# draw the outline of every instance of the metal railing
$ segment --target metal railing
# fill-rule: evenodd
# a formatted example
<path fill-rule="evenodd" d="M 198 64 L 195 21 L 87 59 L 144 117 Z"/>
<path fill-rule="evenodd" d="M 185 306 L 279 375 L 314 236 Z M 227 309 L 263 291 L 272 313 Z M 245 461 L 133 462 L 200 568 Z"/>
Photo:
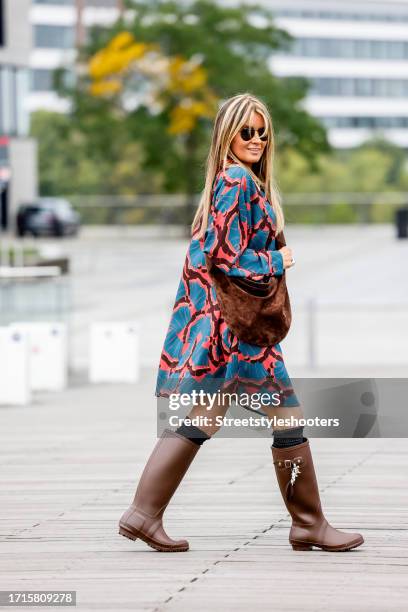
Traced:
<path fill-rule="evenodd" d="M 20 280 L 12 279 L 0 279 L 0 325 L 7 325 L 14 322 L 25 320 L 35 321 L 66 320 L 72 309 L 72 304 L 70 284 L 66 278 L 56 277 L 58 278 L 40 278 Z"/>
<path fill-rule="evenodd" d="M 299 223 L 389 223 L 394 222 L 396 210 L 408 202 L 408 192 L 378 192 L 368 193 L 342 192 L 312 193 L 288 193 L 283 196 L 283 205 L 288 222 Z M 69 196 L 65 196 L 81 214 L 83 223 L 88 224 L 134 225 L 143 224 L 184 224 L 191 221 L 192 205 L 197 207 L 200 194 L 195 194 L 188 206 L 186 194 L 143 194 L 134 196 Z"/>
<path fill-rule="evenodd" d="M 339 302 L 320 299 L 316 296 L 307 298 L 296 306 L 288 338 L 284 340 L 293 352 L 293 361 L 297 364 L 296 358 L 301 356 L 300 362 L 313 370 L 326 365 L 326 361 L 340 365 L 355 365 L 355 359 L 361 359 L 360 366 L 375 362 L 381 366 L 405 366 L 408 376 L 408 301 L 374 302 Z"/>
<path fill-rule="evenodd" d="M 33 240 L 7 240 L 3 237 L 0 242 L 0 325 L 6 325 L 14 322 L 28 319 L 32 321 L 43 320 L 65 320 L 72 309 L 71 288 L 70 279 L 61 275 L 61 269 L 57 266 L 33 266 L 33 256 L 37 248 Z"/>

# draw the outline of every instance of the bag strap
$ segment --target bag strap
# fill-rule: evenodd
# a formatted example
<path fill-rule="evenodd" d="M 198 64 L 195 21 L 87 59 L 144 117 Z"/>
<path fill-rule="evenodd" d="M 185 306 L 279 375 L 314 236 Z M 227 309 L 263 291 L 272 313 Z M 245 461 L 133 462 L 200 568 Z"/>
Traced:
<path fill-rule="evenodd" d="M 278 250 L 284 246 L 286 246 L 286 242 L 285 237 L 283 231 L 280 231 L 275 237 L 275 242 L 276 250 Z"/>

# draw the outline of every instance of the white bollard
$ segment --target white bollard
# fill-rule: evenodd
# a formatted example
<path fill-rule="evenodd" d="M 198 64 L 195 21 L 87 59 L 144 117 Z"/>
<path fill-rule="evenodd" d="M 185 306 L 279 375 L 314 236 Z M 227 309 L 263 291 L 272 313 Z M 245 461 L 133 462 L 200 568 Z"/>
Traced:
<path fill-rule="evenodd" d="M 36 391 L 59 391 L 67 388 L 67 365 L 68 361 L 67 348 L 67 328 L 65 323 L 57 322 L 29 322 L 23 321 L 9 326 L 12 327 L 16 325 L 27 332 L 29 340 L 29 366 L 30 372 L 29 377 L 31 390 Z"/>
<path fill-rule="evenodd" d="M 90 331 L 90 350 L 89 379 L 91 383 L 114 382 L 133 383 L 139 381 L 140 369 L 139 344 L 139 323 L 133 322 L 100 322 L 91 324 Z"/>
<path fill-rule="evenodd" d="M 25 330 L 16 325 L 0 328 L 0 404 L 9 405 L 26 405 L 30 403 L 31 399 L 31 394 L 29 382 L 29 341 L 28 336 Z"/>

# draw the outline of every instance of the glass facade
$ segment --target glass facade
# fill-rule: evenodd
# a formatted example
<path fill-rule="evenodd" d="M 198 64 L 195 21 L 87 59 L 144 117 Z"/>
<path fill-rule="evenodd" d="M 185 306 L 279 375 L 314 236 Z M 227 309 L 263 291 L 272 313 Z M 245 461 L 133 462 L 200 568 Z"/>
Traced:
<path fill-rule="evenodd" d="M 75 4 L 75 0 L 33 0 L 34 5 L 35 4 L 44 5 L 68 5 L 72 6 Z"/>
<path fill-rule="evenodd" d="M 355 39 L 313 38 L 300 38 L 296 39 L 286 52 L 291 55 L 306 57 L 333 58 L 352 58 L 367 59 L 404 60 L 408 59 L 408 41 L 361 40 Z"/>
<path fill-rule="evenodd" d="M 325 77 L 323 78 L 316 78 L 310 79 L 311 85 L 310 93 L 314 95 L 327 96 L 379 97 L 394 98 L 408 98 L 408 79 L 381 79 L 359 78 L 343 78 Z"/>
<path fill-rule="evenodd" d="M 53 84 L 53 75 L 54 71 L 49 69 L 31 69 L 31 91 L 51 91 L 54 89 Z"/>
<path fill-rule="evenodd" d="M 319 120 L 328 128 L 380 128 L 385 129 L 408 128 L 408 117 L 400 117 L 385 116 L 381 117 L 371 116 L 352 116 L 348 117 L 319 117 Z"/>
<path fill-rule="evenodd" d="M 362 21 L 399 22 L 408 22 L 408 13 L 385 13 L 381 12 L 377 13 L 362 13 L 346 11 L 342 12 L 337 11 L 319 10 L 305 10 L 284 9 L 272 11 L 278 17 L 286 17 L 306 19 L 339 20 Z"/>
<path fill-rule="evenodd" d="M 85 0 L 84 2 L 85 6 L 103 8 L 117 8 L 121 3 L 117 0 Z"/>
<path fill-rule="evenodd" d="M 351 39 L 338 34 L 330 35 L 322 30 L 322 35 L 306 35 L 296 36 L 292 43 L 277 51 L 275 55 L 302 58 L 311 75 L 305 78 L 310 82 L 309 96 L 366 99 L 368 107 L 362 111 L 366 115 L 360 115 L 358 111 L 350 109 L 349 116 L 336 116 L 336 108 L 328 111 L 326 116 L 318 117 L 328 130 L 332 129 L 369 130 L 408 130 L 408 107 L 400 111 L 390 106 L 388 116 L 387 101 L 408 99 L 408 77 L 403 74 L 388 77 L 389 71 L 387 62 L 400 62 L 401 67 L 408 58 L 408 35 L 402 40 L 394 39 L 391 26 L 384 32 L 385 40 L 378 39 L 374 34 L 369 39 L 359 38 L 357 34 Z M 400 14 L 384 3 L 383 6 L 378 5 L 380 12 L 358 12 L 344 6 L 344 10 L 312 10 L 307 8 L 303 10 L 285 9 L 273 11 L 277 17 L 291 17 L 303 20 L 310 19 L 331 19 L 335 21 L 349 20 L 354 22 L 375 21 L 392 22 L 399 24 L 408 23 L 408 7 Z M 313 76 L 314 62 L 307 62 L 307 58 L 350 60 L 344 63 L 344 70 L 342 76 L 331 76 L 330 62 L 325 62 L 328 71 L 327 76 Z M 376 68 L 372 76 L 348 76 L 351 72 L 346 68 L 360 61 L 368 61 Z M 370 107 L 370 99 L 383 99 L 385 116 L 376 116 L 376 111 Z M 285 78 L 297 78 L 302 75 L 302 68 L 299 75 Z"/>
<path fill-rule="evenodd" d="M 4 4 L 4 0 L 0 0 L 0 47 L 3 47 L 5 44 L 5 21 Z"/>
<path fill-rule="evenodd" d="M 40 48 L 67 49 L 71 49 L 75 47 L 75 28 L 70 26 L 44 25 L 34 25 L 34 43 L 35 47 Z"/>
<path fill-rule="evenodd" d="M 29 71 L 25 68 L 17 68 L 13 66 L 2 65 L 0 68 L 0 133 L 7 135 L 12 135 L 23 136 L 27 135 L 29 127 L 29 113 L 25 106 L 29 89 Z"/>
<path fill-rule="evenodd" d="M 105 8 L 114 8 L 118 6 L 118 0 L 84 0 L 84 6 L 88 6 Z M 75 0 L 33 0 L 34 4 L 43 5 L 56 5 L 75 6 Z"/>
<path fill-rule="evenodd" d="M 54 91 L 54 69 L 31 69 L 31 78 L 30 87 L 31 91 L 36 92 L 45 92 Z M 74 84 L 75 75 L 72 70 L 65 69 L 63 75 L 64 82 L 68 87 Z"/>

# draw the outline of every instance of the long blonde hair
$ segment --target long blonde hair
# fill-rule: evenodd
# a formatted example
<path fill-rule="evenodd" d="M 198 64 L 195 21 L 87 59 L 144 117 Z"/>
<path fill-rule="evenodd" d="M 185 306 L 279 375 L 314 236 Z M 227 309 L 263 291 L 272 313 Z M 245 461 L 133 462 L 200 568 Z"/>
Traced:
<path fill-rule="evenodd" d="M 268 110 L 264 103 L 250 93 L 242 93 L 234 96 L 226 100 L 219 109 L 215 119 L 211 144 L 206 163 L 206 172 L 205 185 L 191 227 L 192 234 L 198 226 L 199 230 L 195 237 L 199 239 L 204 236 L 207 226 L 214 180 L 220 168 L 225 172 L 228 158 L 245 168 L 250 174 L 259 188 L 264 190 L 266 199 L 270 202 L 276 216 L 277 234 L 284 228 L 284 216 L 281 204 L 281 197 L 273 177 L 274 139 L 272 120 Z M 266 128 L 266 132 L 269 136 L 261 159 L 251 167 L 247 166 L 235 156 L 230 147 L 232 140 L 242 127 L 247 124 L 253 112 L 259 113 L 263 117 Z"/>

